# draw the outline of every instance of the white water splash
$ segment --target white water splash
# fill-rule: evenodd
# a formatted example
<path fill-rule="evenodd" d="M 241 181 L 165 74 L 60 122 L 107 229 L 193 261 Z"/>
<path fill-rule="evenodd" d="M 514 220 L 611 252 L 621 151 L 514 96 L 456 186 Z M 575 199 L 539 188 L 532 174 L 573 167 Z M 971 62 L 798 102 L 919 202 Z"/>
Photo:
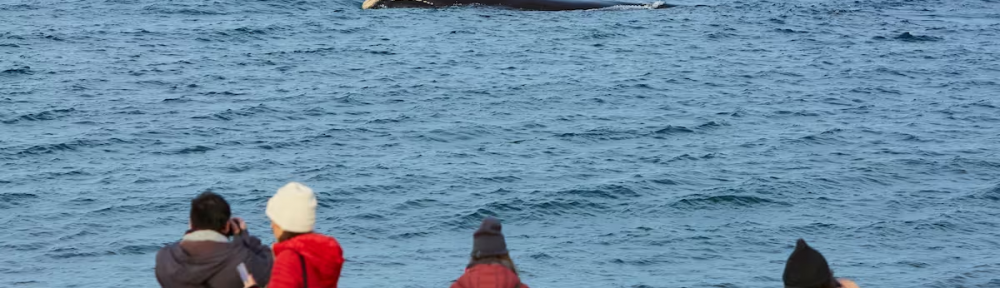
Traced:
<path fill-rule="evenodd" d="M 661 1 L 656 1 L 651 3 L 634 5 L 618 5 L 607 7 L 586 10 L 589 11 L 612 11 L 635 10 L 648 10 L 657 9 L 662 6 L 666 4 L 665 2 Z"/>

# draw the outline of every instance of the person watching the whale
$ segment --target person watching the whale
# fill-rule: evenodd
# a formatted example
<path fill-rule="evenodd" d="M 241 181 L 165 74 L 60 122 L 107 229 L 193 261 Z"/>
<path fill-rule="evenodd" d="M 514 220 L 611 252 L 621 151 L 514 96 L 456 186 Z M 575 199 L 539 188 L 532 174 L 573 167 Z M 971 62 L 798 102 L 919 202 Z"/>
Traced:
<path fill-rule="evenodd" d="M 823 255 L 809 246 L 803 239 L 799 239 L 793 252 L 787 260 L 783 276 L 783 280 L 785 288 L 859 288 L 857 284 L 850 280 L 835 278 L 832 271 Z"/>
<path fill-rule="evenodd" d="M 473 245 L 470 261 L 465 270 L 464 274 L 453 283 L 449 288 L 530 288 L 519 279 L 519 273 L 508 252 L 500 221 L 493 217 L 487 217 L 482 222 L 480 227 L 473 235 Z"/>
<path fill-rule="evenodd" d="M 256 279 L 262 283 L 268 283 L 273 261 L 271 250 L 256 237 L 249 235 L 245 222 L 239 218 L 231 218 L 230 206 L 223 197 L 215 193 L 208 191 L 199 195 L 191 201 L 189 229 L 179 241 L 168 245 L 159 250 L 156 257 L 155 275 L 161 287 L 169 288 L 206 287 L 243 287 L 243 282 L 237 269 L 242 264 L 249 270 L 264 277 Z"/>
<path fill-rule="evenodd" d="M 255 281 L 255 277 L 266 275 L 251 271 L 247 280 L 242 287 L 292 288 L 312 287 L 337 288 L 344 261 L 342 248 L 335 238 L 315 231 L 316 219 L 317 199 L 312 189 L 300 183 L 290 182 L 279 189 L 275 195 L 268 200 L 265 213 L 270 220 L 273 233 L 277 241 L 273 246 L 276 257 L 273 270 L 270 276 L 271 282 L 267 285 L 259 285 L 259 281 Z"/>

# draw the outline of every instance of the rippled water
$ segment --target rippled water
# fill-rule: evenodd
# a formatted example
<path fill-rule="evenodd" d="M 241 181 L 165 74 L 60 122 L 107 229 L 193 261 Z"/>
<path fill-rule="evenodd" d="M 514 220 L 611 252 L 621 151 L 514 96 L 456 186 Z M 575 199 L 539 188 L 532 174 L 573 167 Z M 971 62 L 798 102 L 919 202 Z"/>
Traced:
<path fill-rule="evenodd" d="M 303 181 L 320 192 L 319 230 L 339 237 L 348 259 L 341 281 L 344 287 L 444 287 L 462 273 L 475 226 L 484 215 L 499 215 L 525 282 L 534 287 L 780 287 L 782 268 L 796 238 L 803 237 L 828 257 L 837 275 L 854 278 L 864 287 L 1000 287 L 1000 15 L 1000 1 L 714 1 L 706 7 L 615 11 L 526 12 L 487 8 L 359 10 L 360 1 L 293 1 L 13 0 L 0 4 L 0 223 L 0 286 L 35 287 L 78 286 L 154 286 L 153 253 L 186 230 L 188 199 L 206 188 L 223 193 L 255 233 L 272 242 L 263 210 L 267 198 L 286 181 Z"/>

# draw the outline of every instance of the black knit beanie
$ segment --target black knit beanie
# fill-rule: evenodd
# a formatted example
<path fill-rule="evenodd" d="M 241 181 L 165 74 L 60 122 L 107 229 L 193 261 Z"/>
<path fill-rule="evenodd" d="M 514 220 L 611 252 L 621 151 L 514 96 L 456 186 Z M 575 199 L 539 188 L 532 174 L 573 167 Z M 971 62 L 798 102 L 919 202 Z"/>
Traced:
<path fill-rule="evenodd" d="M 786 288 L 810 288 L 835 287 L 826 285 L 835 283 L 833 275 L 824 256 L 817 251 L 811 248 L 803 239 L 798 239 L 794 252 L 790 255 L 787 261 L 783 276 L 784 284 Z"/>
<path fill-rule="evenodd" d="M 473 258 L 478 258 L 503 255 L 508 254 L 504 237 L 501 231 L 502 228 L 499 220 L 493 217 L 488 217 L 483 220 L 480 228 L 473 235 L 474 240 L 472 252 L 471 254 Z"/>

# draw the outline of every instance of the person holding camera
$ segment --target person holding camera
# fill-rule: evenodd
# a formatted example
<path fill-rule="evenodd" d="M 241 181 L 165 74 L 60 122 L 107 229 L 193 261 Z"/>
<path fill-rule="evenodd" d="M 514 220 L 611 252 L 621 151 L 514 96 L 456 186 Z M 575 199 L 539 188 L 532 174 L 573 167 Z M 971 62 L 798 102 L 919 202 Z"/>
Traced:
<path fill-rule="evenodd" d="M 260 239 L 249 235 L 244 221 L 239 218 L 231 218 L 230 206 L 221 195 L 211 192 L 204 192 L 191 201 L 189 229 L 180 241 L 170 244 L 158 251 L 156 258 L 155 275 L 161 287 L 169 288 L 204 287 L 243 287 L 243 282 L 236 268 L 242 264 L 255 275 L 259 275 L 256 282 L 267 285 L 273 263 L 273 255 L 268 247 L 262 244 Z"/>

